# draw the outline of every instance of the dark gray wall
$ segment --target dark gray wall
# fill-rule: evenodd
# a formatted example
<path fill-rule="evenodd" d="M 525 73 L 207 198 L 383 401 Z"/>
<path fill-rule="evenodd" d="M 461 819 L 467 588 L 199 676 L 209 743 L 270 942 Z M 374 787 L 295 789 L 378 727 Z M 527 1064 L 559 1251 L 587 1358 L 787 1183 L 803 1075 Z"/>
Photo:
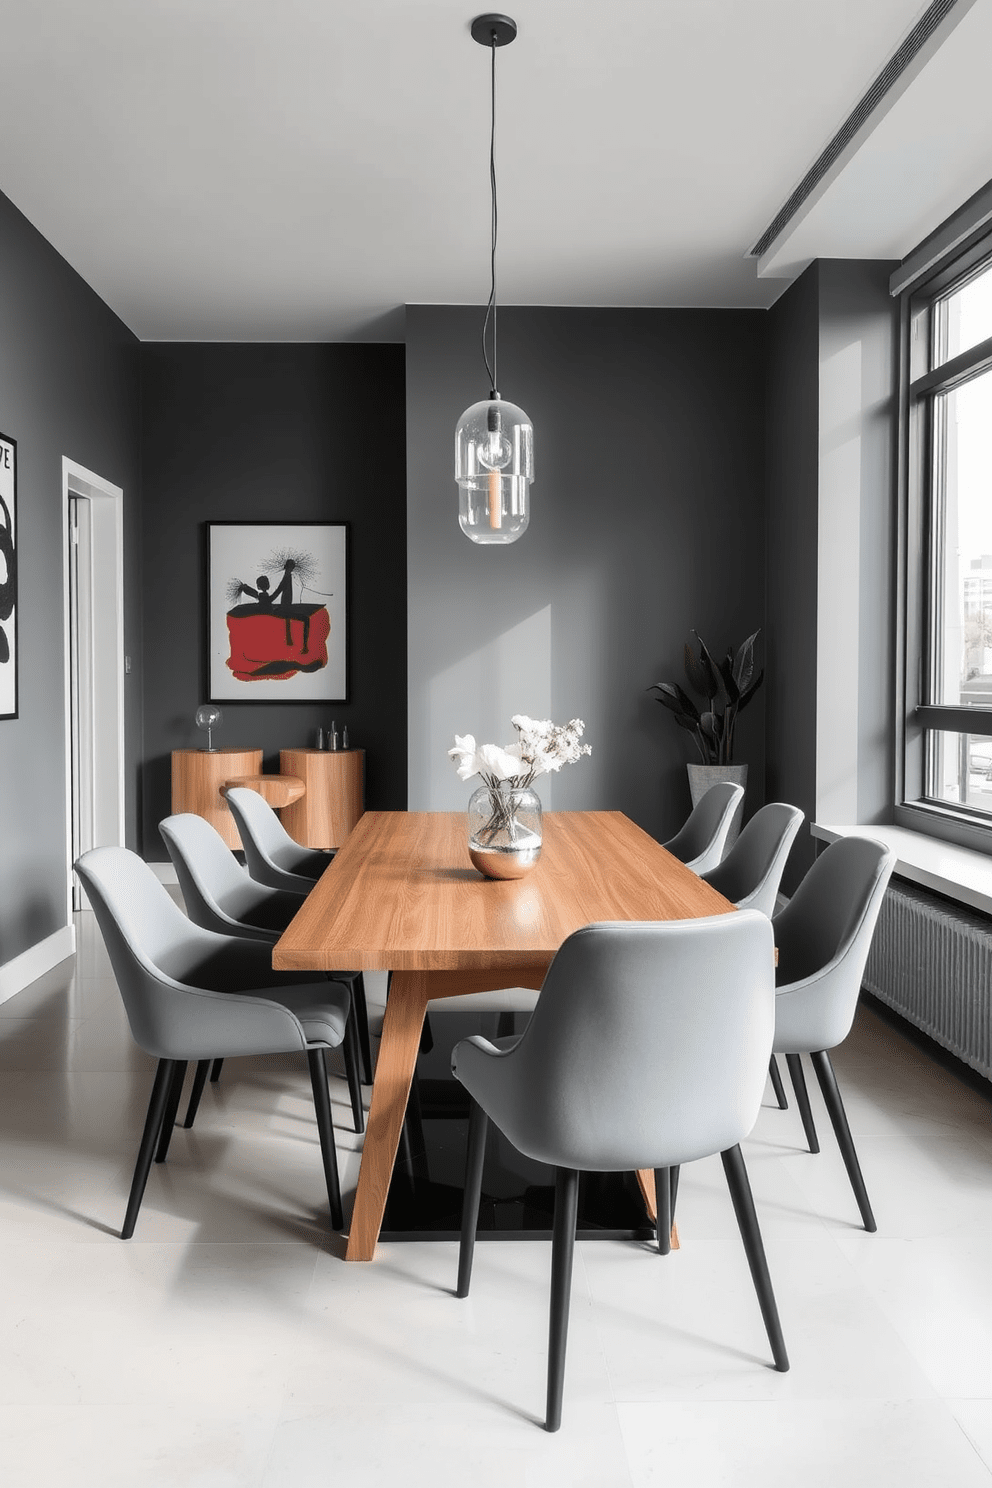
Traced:
<path fill-rule="evenodd" d="M 317 729 L 334 717 L 349 728 L 352 745 L 366 749 L 366 803 L 372 809 L 402 809 L 406 803 L 406 659 L 404 393 L 403 349 L 392 345 L 143 345 L 142 350 L 142 417 L 145 508 L 143 852 L 153 862 L 166 856 L 156 825 L 170 810 L 170 754 L 174 748 L 203 746 L 204 738 L 194 725 L 194 710 L 208 696 L 205 663 L 205 522 L 212 521 L 342 521 L 350 523 L 349 622 L 350 634 L 349 703 L 325 705 L 226 703 L 219 744 L 263 748 L 266 769 L 278 769 L 278 749 L 312 743 Z"/>
<path fill-rule="evenodd" d="M 65 803 L 62 504 L 62 457 L 67 457 L 124 490 L 125 584 L 125 646 L 135 658 L 140 654 L 139 570 L 140 526 L 139 490 L 138 345 L 135 337 L 4 196 L 0 196 L 0 431 L 17 440 L 20 676 L 19 719 L 0 722 L 0 966 L 66 924 L 67 874 Z M 133 672 L 126 689 L 127 831 L 133 842 L 137 817 L 136 766 L 142 748 L 139 677 Z"/>
<path fill-rule="evenodd" d="M 813 263 L 768 312 L 766 575 L 765 642 L 766 798 L 799 805 L 812 823 L 816 807 L 816 712 L 819 372 L 819 301 L 818 265 Z M 791 893 L 814 857 L 813 839 L 804 827 L 791 853 L 784 888 Z"/>
<path fill-rule="evenodd" d="M 452 464 L 454 427 L 465 406 L 488 393 L 479 347 L 483 312 L 470 308 L 416 306 L 407 311 L 407 405 L 410 734 L 410 807 L 457 810 L 469 796 L 444 754 L 455 731 L 509 742 L 511 713 L 550 711 L 557 721 L 582 716 L 594 755 L 540 785 L 545 805 L 620 809 L 659 837 L 673 833 L 689 809 L 684 763 L 694 755 L 691 740 L 645 691 L 653 681 L 681 677 L 682 647 L 692 626 L 721 651 L 764 623 L 764 394 L 766 317 L 763 312 L 512 308 L 499 311 L 500 390 L 523 407 L 534 421 L 536 470 L 529 531 L 509 548 L 477 548 L 458 528 Z M 758 699 L 740 723 L 738 758 L 752 766 L 751 807 L 761 804 L 764 769 L 763 710 Z"/>
<path fill-rule="evenodd" d="M 813 264 L 769 311 L 767 433 L 767 607 L 768 673 L 766 707 L 767 795 L 801 805 L 809 821 L 845 824 L 891 821 L 893 794 L 893 752 L 895 609 L 895 455 L 898 321 L 896 307 L 887 290 L 892 263 L 825 259 Z M 790 893 L 814 856 L 814 842 L 804 829 L 791 856 L 783 887 Z"/>
<path fill-rule="evenodd" d="M 887 288 L 894 261 L 824 260 L 818 264 L 821 374 L 820 405 L 821 501 L 844 498 L 835 485 L 837 475 L 854 487 L 849 536 L 831 545 L 821 508 L 819 586 L 821 637 L 839 633 L 845 611 L 856 621 L 845 646 L 821 646 L 818 662 L 820 708 L 818 720 L 820 761 L 846 747 L 828 725 L 847 714 L 855 722 L 846 746 L 847 771 L 853 780 L 843 797 L 857 823 L 891 822 L 894 797 L 895 619 L 896 450 L 898 363 L 898 306 Z M 819 810 L 833 816 L 824 781 L 819 789 Z M 833 593 L 839 605 L 833 617 L 824 611 L 824 598 Z M 857 553 L 857 594 L 850 593 L 853 555 Z M 846 369 L 841 388 L 829 368 Z M 832 476 L 827 465 L 832 459 L 838 465 Z"/>

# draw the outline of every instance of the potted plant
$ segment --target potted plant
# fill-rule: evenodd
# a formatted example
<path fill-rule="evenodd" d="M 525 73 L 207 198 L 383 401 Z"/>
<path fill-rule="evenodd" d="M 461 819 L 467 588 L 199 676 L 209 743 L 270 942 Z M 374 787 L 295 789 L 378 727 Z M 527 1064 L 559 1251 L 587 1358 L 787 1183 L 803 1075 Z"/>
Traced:
<path fill-rule="evenodd" d="M 677 724 L 693 735 L 700 755 L 700 763 L 688 763 L 687 770 L 693 807 L 712 785 L 722 781 L 732 781 L 746 787 L 747 766 L 733 763 L 734 738 L 738 715 L 754 696 L 764 680 L 764 670 L 755 674 L 754 648 L 759 631 L 748 637 L 736 652 L 731 646 L 723 660 L 717 663 L 700 637 L 693 631 L 698 647 L 698 656 L 688 642 L 684 649 L 684 666 L 689 689 L 704 701 L 698 707 L 687 691 L 677 684 L 657 683 L 647 690 L 657 692 L 657 700 L 671 712 Z M 729 841 L 736 835 L 738 823 L 735 818 Z"/>

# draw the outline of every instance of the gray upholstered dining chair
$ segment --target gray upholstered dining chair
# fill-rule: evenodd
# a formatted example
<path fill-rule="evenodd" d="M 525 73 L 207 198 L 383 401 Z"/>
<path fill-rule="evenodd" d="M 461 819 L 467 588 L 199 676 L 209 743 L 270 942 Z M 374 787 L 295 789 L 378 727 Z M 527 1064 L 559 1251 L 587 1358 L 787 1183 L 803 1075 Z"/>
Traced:
<path fill-rule="evenodd" d="M 744 826 L 737 840 L 717 866 L 699 875 L 739 909 L 753 908 L 771 918 L 774 913 L 781 879 L 795 837 L 805 816 L 799 808 L 783 803 L 770 803 L 761 808 Z"/>
<path fill-rule="evenodd" d="M 84 853 L 74 865 L 84 885 L 105 942 L 134 1040 L 158 1063 L 121 1234 L 125 1240 L 132 1235 L 153 1159 L 165 1161 L 188 1061 L 234 1056 L 304 1052 L 308 1061 L 332 1224 L 339 1231 L 343 1223 L 325 1053 L 343 1042 L 351 1004 L 347 989 L 324 978 L 273 972 L 269 948 L 262 943 L 213 933 L 194 924 L 182 913 L 147 865 L 127 848 L 103 847 Z"/>
<path fill-rule="evenodd" d="M 726 842 L 734 816 L 744 794 L 743 787 L 729 782 L 722 782 L 712 786 L 700 799 L 678 833 L 662 845 L 700 876 L 715 867 L 722 859 Z"/>
<path fill-rule="evenodd" d="M 468 1295 L 482 1180 L 486 1132 L 489 1118 L 522 1154 L 556 1168 L 546 1427 L 553 1432 L 560 1424 L 579 1172 L 655 1169 L 659 1250 L 668 1252 L 674 1176 L 681 1164 L 720 1152 L 777 1370 L 787 1370 L 788 1362 L 740 1145 L 753 1127 L 760 1106 L 774 1027 L 774 952 L 771 921 L 754 911 L 684 921 L 594 924 L 577 931 L 562 944 L 549 969 L 536 1008 L 523 1035 L 498 1046 L 478 1036 L 461 1041 L 452 1052 L 452 1070 L 472 1097 L 457 1294 Z"/>
<path fill-rule="evenodd" d="M 162 820 L 159 828 L 175 867 L 187 914 L 197 926 L 223 934 L 235 935 L 273 945 L 305 901 L 305 894 L 265 887 L 251 878 L 209 822 L 194 813 L 178 813 Z M 355 1016 L 349 1020 L 344 1046 L 345 1064 L 356 1132 L 365 1131 L 359 1060 L 361 1042 L 367 1083 L 371 1083 L 371 1055 L 362 972 L 333 971 L 329 978 L 349 986 Z M 206 1080 L 205 1063 L 199 1064 L 183 1126 L 191 1128 Z"/>
<path fill-rule="evenodd" d="M 334 852 L 309 849 L 300 845 L 287 833 L 275 811 L 258 792 L 245 787 L 230 787 L 223 791 L 239 832 L 250 876 L 258 882 L 271 888 L 307 893 L 313 886 L 333 859 Z"/>
<path fill-rule="evenodd" d="M 770 917 L 774 914 L 782 876 L 791 847 L 804 815 L 800 809 L 784 803 L 771 803 L 759 809 L 745 826 L 724 859 L 714 868 L 700 875 L 739 908 L 754 908 Z M 768 1067 L 779 1109 L 786 1109 L 788 1104 L 777 1063 L 773 1054 Z"/>
<path fill-rule="evenodd" d="M 809 1053 L 866 1230 L 873 1233 L 877 1228 L 829 1053 L 848 1036 L 854 1018 L 864 971 L 880 909 L 896 857 L 884 844 L 867 837 L 851 836 L 831 843 L 816 859 L 785 908 L 772 920 L 778 960 L 773 1051 L 785 1054 L 810 1151 L 819 1152 L 801 1061 L 801 1055 Z"/>

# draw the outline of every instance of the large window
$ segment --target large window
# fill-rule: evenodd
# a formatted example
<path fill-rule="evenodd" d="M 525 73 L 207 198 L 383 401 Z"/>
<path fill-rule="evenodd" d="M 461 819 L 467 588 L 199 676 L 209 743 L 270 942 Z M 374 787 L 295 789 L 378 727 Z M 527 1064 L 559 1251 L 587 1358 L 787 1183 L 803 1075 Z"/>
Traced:
<path fill-rule="evenodd" d="M 908 515 L 907 529 L 907 717 L 903 777 L 903 802 L 921 824 L 964 842 L 983 836 L 992 846 L 992 250 L 988 243 L 945 271 L 910 303 Z"/>

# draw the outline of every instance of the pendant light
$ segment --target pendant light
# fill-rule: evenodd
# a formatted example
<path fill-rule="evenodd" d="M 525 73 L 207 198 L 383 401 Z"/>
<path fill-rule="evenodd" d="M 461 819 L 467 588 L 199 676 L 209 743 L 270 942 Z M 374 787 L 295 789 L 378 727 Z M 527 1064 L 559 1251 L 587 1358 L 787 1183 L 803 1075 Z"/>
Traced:
<path fill-rule="evenodd" d="M 489 398 L 474 404 L 462 414 L 456 429 L 455 454 L 455 476 L 459 489 L 459 522 L 463 532 L 475 543 L 485 545 L 514 543 L 526 529 L 529 521 L 529 485 L 533 478 L 533 427 L 525 411 L 501 398 L 497 385 L 496 286 L 496 256 L 498 223 L 495 148 L 496 49 L 515 40 L 517 25 L 509 16 L 484 13 L 471 23 L 472 39 L 491 50 L 491 126 L 490 149 L 491 226 L 491 289 L 483 327 L 483 356 L 490 386 Z"/>

